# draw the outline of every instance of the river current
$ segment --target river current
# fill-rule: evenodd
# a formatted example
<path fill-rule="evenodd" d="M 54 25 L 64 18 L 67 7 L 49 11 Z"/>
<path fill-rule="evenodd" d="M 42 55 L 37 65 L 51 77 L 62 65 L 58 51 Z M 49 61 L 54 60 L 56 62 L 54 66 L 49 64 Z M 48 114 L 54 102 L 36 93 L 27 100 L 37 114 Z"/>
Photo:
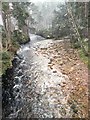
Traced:
<path fill-rule="evenodd" d="M 52 57 L 53 56 L 45 57 L 43 56 L 37 52 L 37 49 L 40 48 L 44 49 L 50 46 L 53 42 L 52 40 L 46 40 L 43 38 L 39 36 L 32 34 L 30 36 L 31 40 L 30 42 L 26 44 L 21 46 L 21 47 L 17 52 L 17 54 L 14 59 L 13 82 L 13 94 L 12 92 L 13 100 L 11 104 L 8 109 L 12 110 L 11 111 L 11 113 L 6 117 L 11 118 L 70 118 L 72 115 L 72 110 L 71 112 L 70 107 L 67 103 L 68 97 L 69 97 L 70 89 L 67 89 L 72 87 L 69 85 L 72 85 L 71 84 L 67 75 L 62 74 L 60 71 L 53 69 L 48 68 L 48 64 L 50 61 L 50 57 Z M 66 89 L 63 91 L 62 87 L 65 83 L 66 87 Z"/>

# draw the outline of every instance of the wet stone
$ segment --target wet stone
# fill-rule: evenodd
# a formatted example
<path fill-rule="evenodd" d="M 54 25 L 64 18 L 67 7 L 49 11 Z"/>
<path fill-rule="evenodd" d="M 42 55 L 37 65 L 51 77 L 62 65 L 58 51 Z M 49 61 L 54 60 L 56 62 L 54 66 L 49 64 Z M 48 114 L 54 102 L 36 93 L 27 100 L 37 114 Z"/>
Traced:
<path fill-rule="evenodd" d="M 56 69 L 55 71 L 54 69 L 53 73 L 57 73 Z"/>

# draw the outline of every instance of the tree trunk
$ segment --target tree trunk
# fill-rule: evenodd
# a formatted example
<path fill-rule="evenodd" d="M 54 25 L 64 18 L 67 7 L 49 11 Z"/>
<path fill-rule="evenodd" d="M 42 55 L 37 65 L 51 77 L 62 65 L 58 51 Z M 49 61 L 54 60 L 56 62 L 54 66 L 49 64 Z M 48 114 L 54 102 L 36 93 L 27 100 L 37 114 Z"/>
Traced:
<path fill-rule="evenodd" d="M 3 13 L 2 14 L 3 26 L 5 31 L 6 37 L 8 39 L 8 34 L 6 24 L 6 15 L 7 14 Z M 7 50 L 7 41 L 8 41 L 7 39 L 6 41 L 6 52 Z"/>
<path fill-rule="evenodd" d="M 9 11 L 7 13 L 7 27 L 8 39 L 8 50 L 11 45 L 11 19 Z"/>
<path fill-rule="evenodd" d="M 9 10 L 5 12 L 2 12 L 3 25 L 5 32 L 7 40 L 6 41 L 6 52 L 8 50 L 11 45 L 11 26 L 10 28 L 11 24 L 10 26 L 11 22 L 10 15 L 10 11 Z"/>
<path fill-rule="evenodd" d="M 76 35 L 78 39 L 79 45 L 80 43 L 81 48 L 86 56 L 87 54 L 88 56 L 88 52 L 85 50 L 82 39 L 81 38 L 80 34 L 78 30 L 78 28 L 76 22 L 72 13 L 72 9 L 70 3 L 67 3 L 67 11 L 68 13 L 71 17 L 73 27 L 73 31 L 74 30 Z"/>
<path fill-rule="evenodd" d="M 87 25 L 86 26 L 87 36 L 88 38 L 88 2 L 85 2 L 85 15 L 86 23 Z"/>

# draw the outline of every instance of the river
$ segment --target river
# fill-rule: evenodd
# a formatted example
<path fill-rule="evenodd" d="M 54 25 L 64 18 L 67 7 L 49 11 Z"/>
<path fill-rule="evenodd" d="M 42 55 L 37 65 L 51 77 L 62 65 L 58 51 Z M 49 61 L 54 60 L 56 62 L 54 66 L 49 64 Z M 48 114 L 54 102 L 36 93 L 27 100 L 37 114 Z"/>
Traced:
<path fill-rule="evenodd" d="M 59 71 L 55 69 L 50 69 L 48 66 L 48 62 L 49 64 L 52 56 L 49 55 L 49 57 L 45 57 L 41 54 L 37 52 L 38 48 L 45 49 L 50 46 L 53 42 L 53 40 L 47 40 L 39 36 L 32 34 L 30 34 L 31 41 L 30 42 L 26 44 L 21 46 L 21 48 L 17 51 L 17 55 L 15 55 L 15 57 L 13 61 L 13 68 L 9 70 L 9 80 L 11 80 L 10 85 L 9 83 L 9 88 L 11 83 L 11 88 L 6 94 L 8 93 L 10 97 L 9 98 L 9 103 L 8 107 L 6 102 L 6 106 L 7 110 L 3 112 L 7 112 L 4 117 L 11 118 L 68 118 L 72 117 L 72 111 L 68 103 L 66 102 L 68 101 L 70 92 L 72 88 L 71 85 L 72 84 L 67 75 L 63 74 Z M 66 87 L 63 91 L 63 86 L 67 86 Z"/>

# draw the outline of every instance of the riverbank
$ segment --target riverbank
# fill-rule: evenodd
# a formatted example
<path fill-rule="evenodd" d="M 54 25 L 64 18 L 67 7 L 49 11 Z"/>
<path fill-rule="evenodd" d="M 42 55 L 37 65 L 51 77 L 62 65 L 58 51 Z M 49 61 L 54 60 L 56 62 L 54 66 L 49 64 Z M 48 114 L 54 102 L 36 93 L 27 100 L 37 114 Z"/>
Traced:
<path fill-rule="evenodd" d="M 26 34 L 21 32 L 18 30 L 13 31 L 12 36 L 11 42 L 9 44 L 7 41 L 8 37 L 7 39 L 5 35 L 5 30 L 4 32 L 2 28 L 2 50 L 0 52 L 0 58 L 1 56 L 0 63 L 0 76 L 4 74 L 5 74 L 5 72 L 8 68 L 12 67 L 12 60 L 13 60 L 15 55 L 21 46 L 27 44 L 29 41 L 30 43 L 30 36 Z"/>
<path fill-rule="evenodd" d="M 22 60 L 24 58 L 20 58 L 17 54 L 17 50 L 18 52 L 21 47 L 22 46 L 30 42 L 30 39 L 29 39 L 25 41 L 21 44 L 18 43 L 16 47 L 14 46 L 11 47 L 13 48 L 12 51 L 4 51 L 3 49 L 2 56 L 2 60 L 1 58 L 2 63 L 1 70 L 2 68 L 1 73 L 1 75 L 0 73 L 2 80 L 2 117 L 5 118 L 9 116 L 7 115 L 9 115 L 13 112 L 12 107 L 13 106 L 15 101 L 15 97 L 13 93 L 14 92 L 13 89 L 14 91 L 13 87 L 15 86 L 15 79 L 14 81 L 15 77 L 14 79 L 15 75 L 14 76 L 15 72 L 15 69 L 19 64 Z"/>
<path fill-rule="evenodd" d="M 7 67 L 7 69 L 3 75 L 2 76 L 2 118 L 4 118 L 8 117 L 8 115 L 12 113 L 13 110 L 12 107 L 13 106 L 15 101 L 15 97 L 13 93 L 14 91 L 13 86 L 14 88 L 15 82 L 14 81 L 15 77 L 14 79 L 15 69 L 19 64 L 21 60 L 19 61 L 17 60 L 15 56 L 14 57 L 12 61 L 12 65 L 10 68 L 10 65 L 8 69 Z"/>
<path fill-rule="evenodd" d="M 64 74 L 68 76 L 70 81 L 71 81 L 72 84 L 71 85 L 72 88 L 71 89 L 69 97 L 68 102 L 67 104 L 69 105 L 71 110 L 72 110 L 72 117 L 78 118 L 79 116 L 80 118 L 85 117 L 85 119 L 88 115 L 88 65 L 85 64 L 81 59 L 77 50 L 76 49 L 72 49 L 70 46 L 70 44 L 68 40 L 67 43 L 62 42 L 58 42 L 57 44 L 57 42 L 53 43 L 50 47 L 46 48 L 41 48 L 38 50 L 39 54 L 41 54 L 46 57 L 52 56 L 51 57 L 50 61 L 48 65 L 48 66 L 51 70 L 56 69 L 56 72 L 59 71 Z M 64 91 L 66 88 L 66 84 L 64 84 L 63 87 Z M 68 89 L 70 89 L 69 87 Z"/>

